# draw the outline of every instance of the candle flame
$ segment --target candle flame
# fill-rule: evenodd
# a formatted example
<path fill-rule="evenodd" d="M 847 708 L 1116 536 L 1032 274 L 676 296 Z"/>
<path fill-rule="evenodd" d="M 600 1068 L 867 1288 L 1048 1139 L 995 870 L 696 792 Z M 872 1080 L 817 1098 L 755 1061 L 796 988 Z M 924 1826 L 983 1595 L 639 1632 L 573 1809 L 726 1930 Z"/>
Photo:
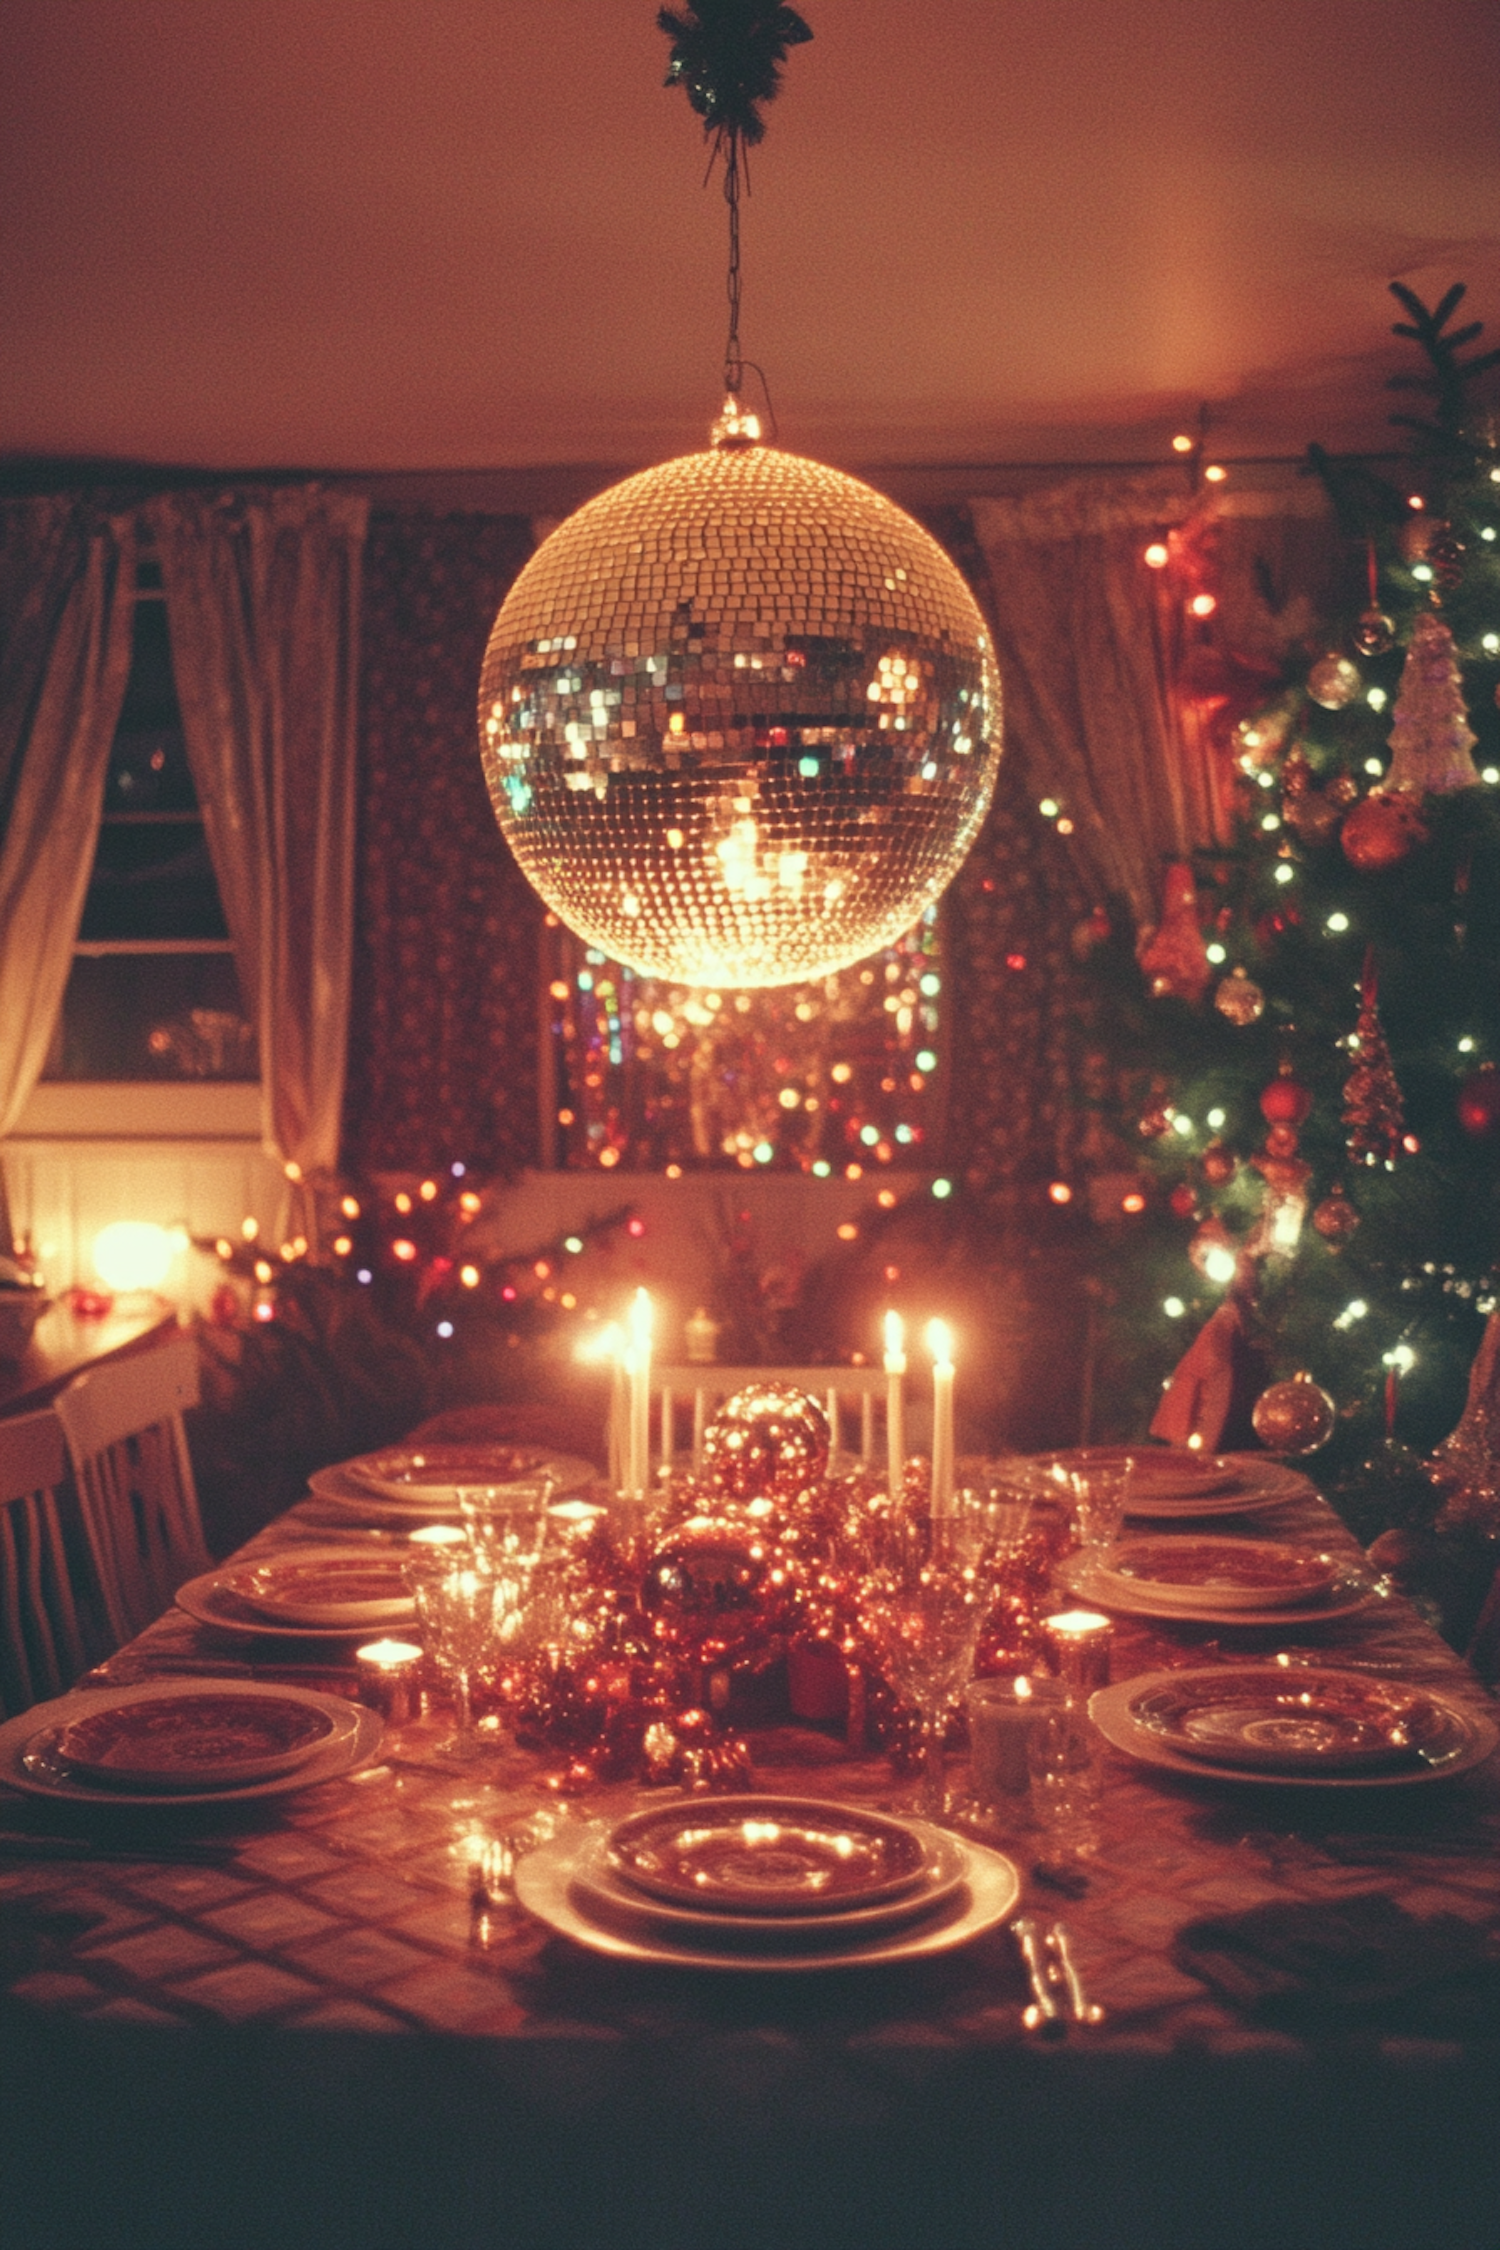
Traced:
<path fill-rule="evenodd" d="M 649 1294 L 644 1287 L 639 1287 L 636 1292 L 630 1311 L 630 1339 L 632 1347 L 638 1351 L 649 1351 L 652 1339 L 652 1306 Z"/>
<path fill-rule="evenodd" d="M 926 1339 L 936 1365 L 952 1369 L 952 1339 L 949 1327 L 940 1320 L 935 1319 L 929 1322 L 926 1333 Z"/>
<path fill-rule="evenodd" d="M 886 1354 L 897 1358 L 903 1353 L 905 1336 L 904 1324 L 900 1315 L 893 1310 L 888 1310 L 884 1317 L 884 1341 Z"/>

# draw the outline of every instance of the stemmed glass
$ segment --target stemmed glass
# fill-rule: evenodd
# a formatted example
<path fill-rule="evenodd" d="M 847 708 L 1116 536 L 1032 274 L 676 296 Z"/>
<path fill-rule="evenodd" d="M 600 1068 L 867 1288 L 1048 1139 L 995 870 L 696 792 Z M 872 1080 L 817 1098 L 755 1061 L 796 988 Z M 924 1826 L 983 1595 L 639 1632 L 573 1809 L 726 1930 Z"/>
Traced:
<path fill-rule="evenodd" d="M 459 1505 L 475 1560 L 498 1573 L 528 1580 L 541 1554 L 549 1526 L 548 1512 L 556 1491 L 556 1479 L 544 1473 L 536 1477 L 502 1483 L 464 1484 L 457 1487 Z"/>
<path fill-rule="evenodd" d="M 989 1585 L 958 1527 L 923 1518 L 885 1524 L 864 1579 L 858 1611 L 892 1688 L 919 1713 L 923 1773 L 917 1808 L 926 1818 L 941 1819 L 946 1811 L 944 1736 L 949 1702 L 972 1670 L 978 1636 L 989 1604 Z"/>
<path fill-rule="evenodd" d="M 413 1595 L 427 1650 L 452 1693 L 456 1733 L 440 1747 L 446 1756 L 466 1760 L 473 1758 L 482 1747 L 471 1713 L 473 1676 L 496 1647 L 500 1619 L 519 1596 L 518 1584 L 498 1576 L 483 1560 L 467 1553 L 439 1549 L 407 1556 L 405 1576 Z"/>

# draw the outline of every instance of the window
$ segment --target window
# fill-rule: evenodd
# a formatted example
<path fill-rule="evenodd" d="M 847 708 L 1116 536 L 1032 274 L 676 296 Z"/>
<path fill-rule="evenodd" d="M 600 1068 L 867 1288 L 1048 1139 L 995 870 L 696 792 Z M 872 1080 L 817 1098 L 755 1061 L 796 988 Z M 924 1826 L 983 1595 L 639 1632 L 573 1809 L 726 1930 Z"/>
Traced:
<path fill-rule="evenodd" d="M 42 1077 L 47 1083 L 257 1081 L 258 1058 L 188 766 L 159 570 L 149 561 L 142 563 L 135 612 L 131 672 L 109 763 L 99 839 L 68 986 Z"/>

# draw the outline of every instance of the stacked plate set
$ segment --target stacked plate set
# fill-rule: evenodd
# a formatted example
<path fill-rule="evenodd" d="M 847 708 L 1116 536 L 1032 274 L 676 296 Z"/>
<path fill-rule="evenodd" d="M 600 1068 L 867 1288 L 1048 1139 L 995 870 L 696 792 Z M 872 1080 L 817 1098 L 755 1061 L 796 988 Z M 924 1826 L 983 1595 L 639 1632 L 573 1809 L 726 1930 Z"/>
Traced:
<path fill-rule="evenodd" d="M 1096 1554 L 1077 1553 L 1059 1566 L 1058 1579 L 1067 1591 L 1106 1610 L 1169 1621 L 1248 1626 L 1304 1625 L 1352 1614 L 1379 1598 L 1370 1579 L 1352 1562 L 1301 1546 L 1241 1536 L 1160 1534 L 1127 1537 Z"/>
<path fill-rule="evenodd" d="M 1069 1475 L 1131 1466 L 1126 1516 L 1156 1520 L 1192 1519 L 1260 1512 L 1306 1496 L 1314 1489 L 1304 1475 L 1267 1456 L 1254 1454 L 1211 1454 L 1180 1448 L 1149 1446 L 1140 1448 L 1086 1447 L 1028 1457 L 1032 1472 L 1064 1483 Z"/>
<path fill-rule="evenodd" d="M 201 1624 L 282 1639 L 319 1641 L 415 1624 L 415 1605 L 404 1578 L 401 1550 L 331 1546 L 295 1546 L 260 1558 L 248 1558 L 185 1583 L 175 1595 L 176 1605 Z"/>
<path fill-rule="evenodd" d="M 1089 1714 L 1107 1742 L 1149 1765 L 1199 1779 L 1320 1787 L 1391 1787 L 1439 1780 L 1470 1771 L 1490 1756 L 1500 1741 L 1500 1730 L 1487 1712 L 1433 1688 L 1379 1675 L 1275 1660 L 1266 1663 L 1159 1671 L 1095 1692 Z"/>
<path fill-rule="evenodd" d="M 486 1443 L 435 1443 L 430 1445 L 393 1447 L 314 1471 L 308 1483 L 322 1511 L 335 1520 L 405 1527 L 415 1522 L 457 1520 L 460 1489 L 482 1485 L 502 1485 L 546 1476 L 559 1496 L 578 1489 L 598 1475 L 590 1461 L 537 1448 Z"/>
<path fill-rule="evenodd" d="M 599 1953 L 659 1965 L 744 1972 L 801 1971 L 886 1964 L 941 1953 L 966 1942 L 1008 1917 L 1020 1896 L 1016 1869 L 1001 1854 L 923 1823 L 818 1800 L 755 1795 L 686 1800 L 653 1807 L 608 1828 L 594 1824 L 579 1837 L 565 1833 L 521 1861 L 514 1884 L 519 1902 L 550 1927 Z"/>
<path fill-rule="evenodd" d="M 382 1736 L 379 1716 L 338 1696 L 273 1684 L 173 1679 L 116 1688 L 78 1691 L 33 1707 L 0 1727 L 0 1781 L 25 1793 L 99 1807 L 215 1805 L 289 1793 L 342 1775 L 371 1758 Z"/>

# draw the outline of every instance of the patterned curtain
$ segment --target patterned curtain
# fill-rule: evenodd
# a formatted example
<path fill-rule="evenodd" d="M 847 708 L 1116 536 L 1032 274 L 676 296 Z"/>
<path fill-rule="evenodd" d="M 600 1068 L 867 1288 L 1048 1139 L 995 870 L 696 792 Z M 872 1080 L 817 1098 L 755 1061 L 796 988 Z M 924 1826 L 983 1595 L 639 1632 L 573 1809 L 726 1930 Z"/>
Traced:
<path fill-rule="evenodd" d="M 366 549 L 359 735 L 359 853 L 353 998 L 343 1159 L 351 1172 L 427 1171 L 459 1161 L 487 1177 L 538 1162 L 537 1088 L 541 907 L 500 836 L 484 786 L 477 743 L 477 686 L 484 647 L 499 604 L 533 547 L 529 520 L 513 516 L 373 516 Z"/>

